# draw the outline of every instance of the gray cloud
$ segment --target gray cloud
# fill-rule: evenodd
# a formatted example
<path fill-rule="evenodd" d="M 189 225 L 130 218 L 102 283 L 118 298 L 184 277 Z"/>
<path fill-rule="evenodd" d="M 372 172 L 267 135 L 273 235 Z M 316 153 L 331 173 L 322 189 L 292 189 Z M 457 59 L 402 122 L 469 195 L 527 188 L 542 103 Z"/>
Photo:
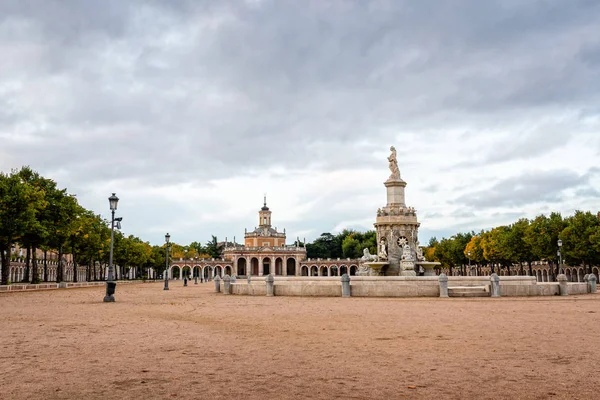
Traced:
<path fill-rule="evenodd" d="M 583 135 L 582 121 L 569 120 L 562 125 L 541 121 L 560 112 L 573 112 L 595 117 L 600 109 L 600 71 L 597 67 L 600 30 L 600 4 L 595 1 L 574 1 L 557 4 L 542 2 L 465 1 L 450 4 L 428 1 L 311 1 L 203 1 L 44 1 L 21 0 L 0 3 L 0 59 L 6 60 L 0 67 L 0 128 L 2 169 L 17 167 L 12 160 L 31 165 L 47 176 L 68 176 L 69 185 L 79 192 L 113 181 L 151 187 L 185 181 L 197 186 L 210 185 L 215 179 L 260 176 L 269 168 L 282 168 L 280 173 L 381 168 L 379 154 L 390 143 L 398 143 L 399 155 L 410 167 L 415 151 L 452 171 L 546 155 Z M 528 202 L 538 190 L 537 201 L 556 201 L 551 187 L 550 177 L 534 175 L 524 181 L 497 181 L 490 193 L 478 193 L 479 200 L 460 198 L 455 201 L 475 207 Z M 447 141 L 448 131 L 464 131 L 464 144 L 491 129 L 505 129 L 502 135 L 489 139 L 489 145 L 474 153 L 467 163 L 461 155 L 427 154 L 428 144 Z M 309 223 L 318 231 L 356 217 L 341 212 L 321 214 Z M 372 215 L 367 209 L 359 215 Z"/>
<path fill-rule="evenodd" d="M 546 202 L 555 203 L 562 199 L 562 192 L 567 189 L 576 188 L 589 183 L 590 176 L 593 171 L 580 175 L 573 171 L 561 170 L 553 170 L 551 171 L 531 171 L 522 175 L 499 180 L 490 188 L 466 194 L 455 199 L 452 203 L 480 209 L 505 206 L 510 207 L 517 207 L 526 204 Z"/>

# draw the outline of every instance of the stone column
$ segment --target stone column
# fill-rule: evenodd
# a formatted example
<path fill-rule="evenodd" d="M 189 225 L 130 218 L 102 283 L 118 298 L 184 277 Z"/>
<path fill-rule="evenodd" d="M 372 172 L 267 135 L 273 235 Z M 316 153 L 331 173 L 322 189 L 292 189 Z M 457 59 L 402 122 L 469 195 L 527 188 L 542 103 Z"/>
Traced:
<path fill-rule="evenodd" d="M 592 273 L 591 275 L 590 273 L 587 281 L 588 287 L 588 292 L 594 294 L 596 294 L 597 290 L 597 282 L 595 274 Z"/>
<path fill-rule="evenodd" d="M 231 278 L 229 275 L 225 275 L 223 279 L 224 284 L 223 293 L 227 295 L 231 293 Z"/>
<path fill-rule="evenodd" d="M 283 276 L 287 276 L 287 263 L 288 257 L 284 257 L 282 260 L 282 274 Z"/>
<path fill-rule="evenodd" d="M 500 281 L 499 276 L 495 273 L 493 273 L 490 278 L 491 284 L 491 290 L 490 288 L 491 293 L 491 297 L 501 297 L 500 290 L 499 279 Z"/>
<path fill-rule="evenodd" d="M 259 266 L 258 264 L 259 270 L 259 276 L 263 276 L 264 270 L 263 260 L 261 256 L 258 261 L 259 261 Z"/>
<path fill-rule="evenodd" d="M 348 274 L 343 274 L 341 278 L 342 297 L 349 297 L 351 296 L 350 285 L 350 278 Z"/>
<path fill-rule="evenodd" d="M 221 280 L 219 276 L 217 275 L 214 280 L 215 290 L 216 293 L 220 292 L 220 284 Z"/>
<path fill-rule="evenodd" d="M 561 296 L 567 296 L 568 294 L 568 280 L 565 274 L 559 274 L 557 278 L 557 280 L 559 284 L 559 291 Z"/>
<path fill-rule="evenodd" d="M 439 278 L 440 296 L 441 298 L 445 298 L 449 297 L 448 294 L 448 276 L 443 273 L 441 274 L 440 274 L 438 280 Z"/>
<path fill-rule="evenodd" d="M 274 296 L 274 280 L 273 275 L 269 274 L 266 278 L 266 296 Z"/>

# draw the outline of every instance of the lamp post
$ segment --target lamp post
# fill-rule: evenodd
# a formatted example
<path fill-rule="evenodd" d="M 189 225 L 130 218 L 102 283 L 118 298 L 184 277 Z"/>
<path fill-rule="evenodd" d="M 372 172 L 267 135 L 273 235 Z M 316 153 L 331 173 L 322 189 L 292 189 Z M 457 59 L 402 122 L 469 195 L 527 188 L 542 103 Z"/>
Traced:
<path fill-rule="evenodd" d="M 164 290 L 169 290 L 168 283 L 168 275 L 169 261 L 169 257 L 168 253 L 169 249 L 169 244 L 170 236 L 168 232 L 165 236 L 166 246 L 165 245 L 166 253 L 166 266 L 164 275 L 165 280 L 164 285 Z"/>
<path fill-rule="evenodd" d="M 114 192 L 109 198 L 108 197 L 111 213 L 111 239 L 110 246 L 109 261 L 108 278 L 106 288 L 106 294 L 104 298 L 104 302 L 115 302 L 114 294 L 116 290 L 116 282 L 114 282 L 113 252 L 114 237 L 115 217 L 115 213 L 119 199 Z"/>
<path fill-rule="evenodd" d="M 469 271 L 471 274 L 471 251 L 468 251 L 467 253 L 469 261 Z"/>
<path fill-rule="evenodd" d="M 559 239 L 557 243 L 558 245 L 558 249 L 557 254 L 559 258 L 559 273 L 562 268 L 562 273 L 565 274 L 565 271 L 562 260 L 562 251 L 561 253 L 562 245 L 562 240 Z"/>

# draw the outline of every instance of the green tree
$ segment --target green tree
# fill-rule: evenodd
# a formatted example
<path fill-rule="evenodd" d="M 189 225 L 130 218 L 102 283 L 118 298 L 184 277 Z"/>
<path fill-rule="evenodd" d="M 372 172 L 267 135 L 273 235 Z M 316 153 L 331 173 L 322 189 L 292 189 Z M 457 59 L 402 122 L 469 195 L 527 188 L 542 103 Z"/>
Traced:
<path fill-rule="evenodd" d="M 44 200 L 44 193 L 40 190 L 24 181 L 19 175 L 17 171 L 13 171 L 9 174 L 0 173 L 0 252 L 2 263 L 2 267 L 0 283 L 5 286 L 8 283 L 10 259 L 10 252 L 13 244 L 29 231 L 31 226 L 37 223 L 37 214 L 42 207 Z"/>
<path fill-rule="evenodd" d="M 75 197 L 67 194 L 66 189 L 56 190 L 46 194 L 46 198 L 48 202 L 48 212 L 49 240 L 48 244 L 53 248 L 58 250 L 58 258 L 57 281 L 60 282 L 64 280 L 64 273 L 63 254 L 66 249 L 65 247 L 73 232 L 78 226 L 76 220 L 83 210 L 79 205 Z"/>
<path fill-rule="evenodd" d="M 224 250 L 224 245 L 219 243 L 216 236 L 212 235 L 210 236 L 212 236 L 211 240 L 207 242 L 205 246 L 205 250 L 208 255 L 213 258 L 219 258 L 222 256 L 223 248 Z"/>
<path fill-rule="evenodd" d="M 544 260 L 548 261 L 551 267 L 551 279 L 554 280 L 557 273 L 558 266 L 557 259 L 558 242 L 559 234 L 565 229 L 565 223 L 559 213 L 551 213 L 549 217 L 541 214 L 531 221 L 525 232 L 524 240 L 530 247 L 534 258 L 538 260 Z"/>
<path fill-rule="evenodd" d="M 20 240 L 21 245 L 26 248 L 27 253 L 26 260 L 26 272 L 24 280 L 28 282 L 38 283 L 37 248 L 43 244 L 47 239 L 48 233 L 44 219 L 45 211 L 47 204 L 45 197 L 46 192 L 52 189 L 56 185 L 53 181 L 43 178 L 29 167 L 25 166 L 17 173 L 23 182 L 38 190 L 43 197 L 42 201 L 37 202 L 36 207 L 35 218 L 27 225 L 24 233 Z M 30 269 L 32 273 L 30 277 Z"/>
<path fill-rule="evenodd" d="M 595 235 L 600 225 L 600 221 L 598 217 L 590 212 L 585 212 L 577 210 L 574 215 L 565 219 L 566 226 L 559 236 L 563 243 L 563 255 L 572 262 L 579 264 L 583 264 L 587 269 L 587 273 L 591 273 L 591 267 L 594 262 L 598 261 L 598 252 L 595 247 L 594 241 Z"/>

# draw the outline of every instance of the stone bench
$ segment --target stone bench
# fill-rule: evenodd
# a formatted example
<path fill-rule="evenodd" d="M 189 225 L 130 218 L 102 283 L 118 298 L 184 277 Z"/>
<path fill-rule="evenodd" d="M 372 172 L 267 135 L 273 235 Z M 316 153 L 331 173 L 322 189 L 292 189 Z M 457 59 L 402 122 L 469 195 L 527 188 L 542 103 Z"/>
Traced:
<path fill-rule="evenodd" d="M 490 297 L 490 291 L 489 286 L 456 286 L 448 287 L 448 293 L 449 297 Z"/>

